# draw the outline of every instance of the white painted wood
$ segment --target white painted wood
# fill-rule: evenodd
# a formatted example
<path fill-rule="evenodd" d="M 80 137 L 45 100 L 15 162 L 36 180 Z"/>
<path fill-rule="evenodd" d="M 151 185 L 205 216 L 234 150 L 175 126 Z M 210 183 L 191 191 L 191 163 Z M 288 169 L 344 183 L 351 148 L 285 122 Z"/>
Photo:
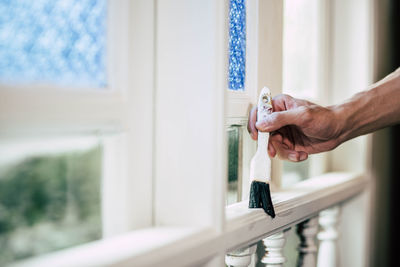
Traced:
<path fill-rule="evenodd" d="M 102 265 L 125 266 L 195 266 L 212 258 L 223 251 L 231 251 L 242 247 L 249 246 L 261 239 L 284 230 L 314 216 L 318 212 L 353 197 L 362 191 L 366 184 L 366 179 L 361 176 L 345 173 L 332 173 L 299 183 L 291 188 L 278 192 L 273 193 L 272 197 L 275 202 L 276 217 L 272 220 L 263 210 L 253 209 L 249 210 L 247 201 L 228 206 L 226 210 L 226 227 L 222 232 L 214 227 L 210 228 L 161 227 L 138 230 L 127 234 L 79 246 L 39 257 L 22 262 L 19 266 L 97 266 Z"/>
<path fill-rule="evenodd" d="M 279 232 L 270 236 L 266 237 L 268 238 L 263 239 L 263 244 L 264 242 L 266 252 L 265 256 L 261 259 L 261 262 L 265 264 L 265 266 L 270 267 L 283 267 L 283 266 L 285 262 L 285 257 L 283 254 L 283 249 L 285 245 L 288 231 L 291 229 L 289 228 L 290 229 L 286 229 L 282 232 Z"/>
<path fill-rule="evenodd" d="M 300 243 L 298 248 L 299 254 L 297 266 L 300 267 L 316 267 L 317 260 L 316 256 L 318 250 L 318 246 L 316 242 L 316 236 L 319 230 L 318 217 L 313 217 L 297 225 L 297 233 L 300 239 Z"/>
<path fill-rule="evenodd" d="M 157 16 L 156 33 L 156 56 L 155 125 L 155 175 L 155 225 L 194 225 L 223 227 L 223 219 L 226 168 L 225 96 L 227 85 L 227 1 L 166 0 L 157 2 L 156 10 Z"/>
<path fill-rule="evenodd" d="M 337 253 L 337 246 L 336 242 L 338 238 L 337 223 L 339 219 L 339 209 L 336 205 L 336 207 L 325 210 L 320 213 L 319 218 L 319 222 L 321 226 L 322 230 L 317 236 L 319 241 L 318 262 L 318 267 L 334 267 L 338 266 Z"/>
<path fill-rule="evenodd" d="M 211 237 L 215 236 L 216 232 L 210 229 L 206 229 L 202 230 L 194 228 L 188 228 L 158 227 L 138 230 L 133 232 L 71 248 L 67 250 L 55 252 L 49 255 L 41 256 L 25 261 L 16 262 L 13 266 L 28 267 L 51 266 L 67 267 L 68 266 L 84 267 L 91 266 L 139 266 L 143 267 L 152 266 L 192 266 L 202 262 L 206 262 L 206 258 L 212 258 L 218 250 L 221 244 L 217 239 L 215 244 L 208 243 Z M 207 251 L 202 247 L 205 242 L 213 251 Z M 189 256 L 184 256 L 183 251 L 187 252 Z"/>
<path fill-rule="evenodd" d="M 227 253 L 225 257 L 225 264 L 232 267 L 246 267 L 250 265 L 252 261 L 253 256 L 256 251 L 257 247 L 257 245 L 252 245 L 252 246 L 242 249 L 240 249 Z"/>
<path fill-rule="evenodd" d="M 102 159 L 103 163 L 101 189 L 101 194 L 102 236 L 103 238 L 107 238 L 117 234 L 121 234 L 129 230 L 129 225 L 127 225 L 129 218 L 128 204 L 126 201 L 128 191 L 126 190 L 128 181 L 127 180 L 127 157 L 125 148 L 127 143 L 127 137 L 124 133 L 117 136 L 102 137 L 103 152 Z"/>
<path fill-rule="evenodd" d="M 154 1 L 143 0 L 125 1 L 120 0 L 113 4 L 109 1 L 111 5 L 118 5 L 114 13 L 114 17 L 124 16 L 127 21 L 122 27 L 126 28 L 127 34 L 126 39 L 127 45 L 120 56 L 127 64 L 114 69 L 115 72 L 121 72 L 125 73 L 124 85 L 121 89 L 124 97 L 124 113 L 122 117 L 123 123 L 123 133 L 126 139 L 124 146 L 119 148 L 120 152 L 126 155 L 126 168 L 123 172 L 127 174 L 123 178 L 126 186 L 121 193 L 126 195 L 124 206 L 126 215 L 118 215 L 126 218 L 126 231 L 146 227 L 150 227 L 153 223 L 153 215 L 152 210 L 154 205 L 153 188 L 153 149 L 154 127 L 153 123 L 154 113 L 153 107 L 154 89 L 154 38 L 154 23 L 155 18 L 154 9 Z M 120 183 L 117 175 L 107 177 L 115 183 Z M 120 49 L 117 45 L 116 49 Z"/>
<path fill-rule="evenodd" d="M 297 224 L 325 209 L 337 203 L 340 203 L 357 194 L 364 190 L 367 180 L 364 176 L 360 176 L 356 174 L 342 173 L 331 173 L 303 181 L 287 189 L 277 192 L 272 192 L 272 199 L 275 209 L 276 216 L 273 220 L 260 209 L 248 209 L 248 200 L 228 206 L 226 210 L 226 218 L 227 222 L 225 231 L 227 244 L 231 244 L 229 249 L 233 249 L 249 245 L 259 240 L 268 235 L 292 226 Z"/>

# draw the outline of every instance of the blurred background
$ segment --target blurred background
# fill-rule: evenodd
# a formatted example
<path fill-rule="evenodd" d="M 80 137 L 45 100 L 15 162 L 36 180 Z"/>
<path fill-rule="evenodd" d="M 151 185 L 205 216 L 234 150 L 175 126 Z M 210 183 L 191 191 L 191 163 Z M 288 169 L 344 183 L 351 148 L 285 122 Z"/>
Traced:
<path fill-rule="evenodd" d="M 400 204 L 400 197 L 398 193 L 400 172 L 400 156 L 398 152 L 400 148 L 400 124 L 377 132 L 373 136 L 372 164 L 371 169 L 376 185 L 376 196 L 374 210 L 374 228 L 372 229 L 374 238 L 372 239 L 375 249 L 372 253 L 372 266 L 393 266 L 397 264 L 397 253 L 395 247 L 400 234 L 399 226 L 400 222 L 399 214 L 397 211 Z M 377 35 L 375 49 L 375 79 L 378 80 L 382 78 L 387 74 L 400 66 L 400 53 L 399 49 L 400 45 L 400 2 L 391 0 L 376 1 L 375 12 L 377 18 L 375 28 Z"/>

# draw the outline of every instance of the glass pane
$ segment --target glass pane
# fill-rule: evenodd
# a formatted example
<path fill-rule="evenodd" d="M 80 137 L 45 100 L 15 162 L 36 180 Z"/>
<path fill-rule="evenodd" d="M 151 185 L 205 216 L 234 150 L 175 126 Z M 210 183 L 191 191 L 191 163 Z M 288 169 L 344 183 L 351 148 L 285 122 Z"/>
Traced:
<path fill-rule="evenodd" d="M 95 240 L 100 239 L 102 234 L 100 197 L 101 165 L 102 147 L 92 139 L 76 139 L 58 142 L 50 141 L 19 144 L 0 144 L 0 265 L 21 259 Z"/>
<path fill-rule="evenodd" d="M 245 80 L 246 47 L 246 11 L 245 0 L 230 0 L 229 21 L 229 85 L 229 89 L 237 91 L 238 90 L 244 90 Z"/>
<path fill-rule="evenodd" d="M 321 90 L 318 85 L 320 76 L 320 52 L 321 39 L 320 32 L 321 28 L 320 17 L 320 0 L 284 0 L 284 19 L 283 42 L 283 92 L 299 98 L 306 98 L 314 101 L 318 96 L 318 90 Z M 312 160 L 313 156 L 310 156 L 308 160 L 299 163 L 283 162 L 282 188 L 287 187 L 310 177 L 315 174 L 312 169 L 316 162 Z"/>
<path fill-rule="evenodd" d="M 227 130 L 228 138 L 228 188 L 226 201 L 227 205 L 240 201 L 241 197 L 241 181 L 242 183 L 241 174 L 241 141 L 240 130 L 241 130 L 240 126 L 232 126 Z"/>
<path fill-rule="evenodd" d="M 10 84 L 27 84 L 38 83 L 53 84 L 65 86 L 106 87 L 105 49 L 106 31 L 106 0 L 67 0 L 63 1 L 45 0 L 18 0 L 16 1 L 0 1 L 0 82 Z"/>
<path fill-rule="evenodd" d="M 284 0 L 284 20 L 283 43 L 283 92 L 297 97 L 306 98 L 315 98 L 317 93 L 318 88 L 319 68 L 320 66 L 318 62 L 320 53 L 319 49 L 320 41 L 319 29 L 321 24 L 319 21 L 319 0 Z"/>

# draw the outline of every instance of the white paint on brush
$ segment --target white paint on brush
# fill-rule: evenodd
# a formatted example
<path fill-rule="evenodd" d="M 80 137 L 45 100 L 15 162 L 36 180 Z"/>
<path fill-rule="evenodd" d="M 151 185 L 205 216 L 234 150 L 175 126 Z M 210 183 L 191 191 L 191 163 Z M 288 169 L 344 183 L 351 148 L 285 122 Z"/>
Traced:
<path fill-rule="evenodd" d="M 269 157 L 267 152 L 269 136 L 269 133 L 265 132 L 258 132 L 258 142 L 257 149 L 256 153 L 252 159 L 250 165 L 250 182 L 254 180 L 269 183 L 271 180 L 271 161 Z M 272 102 L 270 89 L 268 87 L 264 87 L 261 91 L 258 102 L 257 122 L 263 120 L 272 112 Z"/>

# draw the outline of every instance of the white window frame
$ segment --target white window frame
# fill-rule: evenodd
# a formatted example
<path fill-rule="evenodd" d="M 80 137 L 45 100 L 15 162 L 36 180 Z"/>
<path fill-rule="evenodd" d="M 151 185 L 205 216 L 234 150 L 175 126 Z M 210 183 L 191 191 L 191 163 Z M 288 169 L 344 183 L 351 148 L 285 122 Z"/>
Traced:
<path fill-rule="evenodd" d="M 246 46 L 245 79 L 244 90 L 233 90 L 227 89 L 226 127 L 236 126 L 240 126 L 239 131 L 240 141 L 239 146 L 238 177 L 238 197 L 245 200 L 249 191 L 249 163 L 255 152 L 255 142 L 250 137 L 247 132 L 247 123 L 249 111 L 256 102 L 258 93 L 259 92 L 257 80 L 258 50 L 258 19 L 259 21 L 258 10 L 259 0 L 246 0 Z"/>
<path fill-rule="evenodd" d="M 258 26 L 258 0 L 248 0 L 246 3 L 246 42 L 245 77 L 244 90 L 233 90 L 227 89 L 227 117 L 228 123 L 243 123 L 244 118 L 246 124 L 249 110 L 249 106 L 256 102 L 258 89 L 257 88 L 257 73 L 258 51 L 258 38 L 257 34 Z"/>
<path fill-rule="evenodd" d="M 63 137 L 88 135 L 98 137 L 104 145 L 102 199 L 103 233 L 105 237 L 143 227 L 152 226 L 152 168 L 151 163 L 153 138 L 152 133 L 153 67 L 153 61 L 147 61 L 153 57 L 153 32 L 145 32 L 141 27 L 154 27 L 154 8 L 152 2 L 141 2 L 141 10 L 147 12 L 147 17 L 141 16 L 130 1 L 119 0 L 107 2 L 107 78 L 109 86 L 105 89 L 81 88 L 65 88 L 37 85 L 17 86 L 1 85 L 0 92 L 1 97 L 0 112 L 0 137 L 3 142 L 17 142 L 29 139 L 42 140 L 52 137 Z M 139 205 L 130 205 L 130 203 L 139 203 L 144 202 Z M 149 88 L 152 90 L 140 90 L 140 88 Z M 142 130 L 137 132 L 138 124 Z M 131 62 L 129 58 L 136 58 Z M 132 49 L 138 47 L 142 49 Z"/>
<path fill-rule="evenodd" d="M 105 208 L 110 217 L 126 212 L 126 216 L 109 221 L 106 233 L 109 238 L 20 262 L 16 266 L 86 266 L 90 265 L 139 266 L 179 265 L 222 266 L 227 251 L 251 244 L 260 239 L 313 216 L 320 211 L 333 205 L 338 205 L 362 192 L 368 182 L 364 175 L 344 173 L 331 173 L 302 182 L 287 190 L 273 193 L 277 217 L 273 220 L 260 210 L 248 210 L 246 201 L 225 207 L 226 175 L 226 127 L 228 118 L 239 118 L 234 115 L 247 116 L 243 107 L 249 103 L 251 96 L 232 97 L 223 88 L 227 88 L 227 36 L 228 0 L 209 1 L 167 0 L 159 1 L 138 0 L 132 1 L 110 1 L 113 13 L 121 23 L 121 31 L 129 33 L 119 37 L 122 43 L 116 42 L 117 46 L 127 44 L 120 54 L 123 62 L 119 71 L 126 72 L 127 89 L 124 93 L 126 97 L 113 102 L 105 96 L 93 106 L 100 114 L 86 114 L 79 118 L 79 111 L 73 116 L 59 112 L 67 122 L 61 125 L 71 126 L 76 120 L 114 126 L 121 122 L 120 137 L 105 139 L 107 160 L 111 161 L 105 172 L 105 180 L 112 176 L 119 182 L 105 184 L 104 189 L 110 201 L 115 197 L 125 200 L 119 211 L 112 210 L 111 204 Z M 282 2 L 271 0 L 260 1 L 252 0 L 258 4 L 257 14 L 256 71 L 248 70 L 257 78 L 249 78 L 249 83 L 259 90 L 265 85 L 271 88 L 274 96 L 282 91 Z M 76 111 L 83 110 L 84 104 L 95 102 L 92 97 L 83 97 L 82 93 L 82 102 Z M 280 176 L 280 161 L 274 161 L 273 179 Z M 197 70 L 204 76 L 204 81 L 195 84 Z M 0 122 L 12 126 L 12 122 L 0 114 Z M 76 99 L 58 101 L 65 108 Z M 12 106 L 0 107 L 0 113 L 12 111 Z M 186 54 L 194 51 L 201 53 L 188 60 Z M 45 120 L 41 125 L 57 125 L 55 121 Z M 9 99 L 15 98 L 13 103 L 18 103 L 16 96 L 11 91 Z M 118 236 L 110 237 L 136 228 L 142 228 Z M 116 127 L 104 127 L 114 133 Z M 111 111 L 104 113 L 104 107 L 111 107 Z M 29 115 L 40 122 L 42 117 Z M 192 34 L 193 29 L 199 30 L 198 34 Z M 121 183 L 118 177 L 126 177 Z M 171 27 L 176 36 L 171 36 Z M 228 108 L 238 104 L 239 108 Z M 137 125 L 143 126 L 136 132 Z M 122 189 L 126 195 L 119 194 Z"/>

